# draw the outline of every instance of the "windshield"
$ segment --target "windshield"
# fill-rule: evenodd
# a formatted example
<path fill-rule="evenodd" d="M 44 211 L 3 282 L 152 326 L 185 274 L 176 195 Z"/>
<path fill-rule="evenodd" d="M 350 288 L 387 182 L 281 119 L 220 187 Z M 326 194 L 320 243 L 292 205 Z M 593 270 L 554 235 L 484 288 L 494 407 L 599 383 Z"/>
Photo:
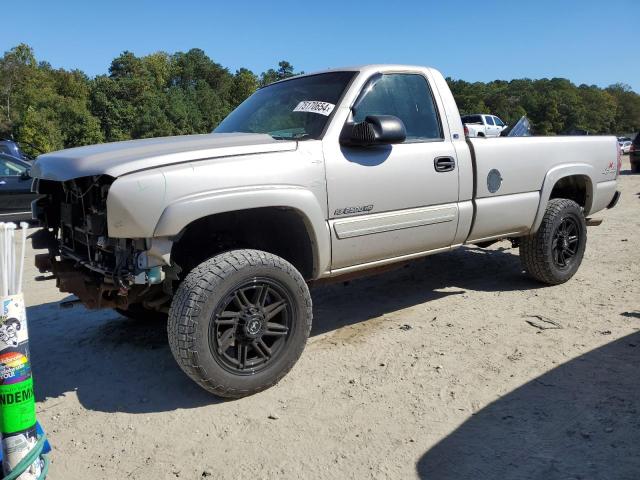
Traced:
<path fill-rule="evenodd" d="M 350 81 L 357 72 L 332 72 L 297 78 L 273 84 L 258 90 L 240 105 L 220 123 L 213 133 L 230 133 L 234 132 L 255 133 L 266 133 L 277 139 L 319 139 L 332 112 Z"/>

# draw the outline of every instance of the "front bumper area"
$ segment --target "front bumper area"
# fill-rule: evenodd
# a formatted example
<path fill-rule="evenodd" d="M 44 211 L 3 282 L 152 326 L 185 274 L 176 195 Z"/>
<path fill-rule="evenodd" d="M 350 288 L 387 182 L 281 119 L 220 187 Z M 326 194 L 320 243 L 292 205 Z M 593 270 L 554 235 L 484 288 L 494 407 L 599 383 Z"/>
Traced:
<path fill-rule="evenodd" d="M 124 290 L 120 287 L 103 281 L 97 281 L 96 276 L 78 268 L 76 262 L 66 259 L 58 260 L 47 254 L 38 254 L 35 258 L 35 265 L 41 273 L 49 272 L 56 278 L 56 286 L 61 292 L 73 294 L 89 309 L 110 308 L 117 308 L 126 309 L 130 303 L 135 303 L 136 296 L 131 290 Z"/>

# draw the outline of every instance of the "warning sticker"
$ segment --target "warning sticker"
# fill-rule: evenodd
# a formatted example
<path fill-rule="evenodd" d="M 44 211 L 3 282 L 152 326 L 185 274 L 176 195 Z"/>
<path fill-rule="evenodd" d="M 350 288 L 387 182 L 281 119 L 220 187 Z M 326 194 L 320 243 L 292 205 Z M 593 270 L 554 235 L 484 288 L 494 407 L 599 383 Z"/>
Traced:
<path fill-rule="evenodd" d="M 304 112 L 315 113 L 320 114 L 326 116 L 330 115 L 336 105 L 327 102 L 317 101 L 302 101 L 292 110 L 295 112 Z"/>

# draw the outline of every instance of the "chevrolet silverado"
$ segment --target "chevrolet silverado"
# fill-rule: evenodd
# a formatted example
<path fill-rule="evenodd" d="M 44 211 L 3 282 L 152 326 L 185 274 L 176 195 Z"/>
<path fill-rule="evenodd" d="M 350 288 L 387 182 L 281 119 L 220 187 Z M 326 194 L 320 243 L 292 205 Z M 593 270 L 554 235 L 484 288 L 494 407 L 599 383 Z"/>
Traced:
<path fill-rule="evenodd" d="M 261 88 L 234 110 L 211 134 L 136 140 L 69 149 L 40 156 L 33 167 L 34 188 L 40 196 L 31 208 L 44 227 L 33 238 L 34 247 L 49 249 L 35 258 L 41 272 L 52 272 L 61 291 L 74 293 L 87 308 L 114 308 L 125 315 L 167 317 L 170 348 L 183 371 L 204 388 L 220 396 L 239 397 L 260 391 L 280 381 L 301 355 L 312 325 L 312 304 L 308 286 L 321 279 L 338 279 L 470 244 L 484 246 L 506 238 L 519 247 L 523 268 L 536 280 L 555 286 L 572 278 L 583 259 L 590 215 L 616 204 L 620 160 L 615 137 L 466 138 L 456 103 L 441 73 L 431 68 L 391 65 L 375 65 L 297 76 Z"/>

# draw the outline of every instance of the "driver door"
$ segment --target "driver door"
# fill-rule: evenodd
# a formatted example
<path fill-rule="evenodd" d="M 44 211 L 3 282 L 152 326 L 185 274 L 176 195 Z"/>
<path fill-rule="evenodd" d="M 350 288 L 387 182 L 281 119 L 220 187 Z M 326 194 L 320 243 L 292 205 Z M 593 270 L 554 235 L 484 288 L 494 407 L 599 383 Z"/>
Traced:
<path fill-rule="evenodd" d="M 329 213 L 332 243 L 332 269 L 336 270 L 447 247 L 452 244 L 457 227 L 458 211 L 458 176 L 455 151 L 452 143 L 445 139 L 440 119 L 444 113 L 439 111 L 426 77 L 417 73 L 385 73 L 364 86 L 351 114 L 353 122 L 361 122 L 369 115 L 394 115 L 404 122 L 407 133 L 406 141 L 400 144 L 363 147 L 349 147 L 331 144 L 325 151 Z M 449 164 L 447 168 L 441 168 L 442 163 Z"/>

